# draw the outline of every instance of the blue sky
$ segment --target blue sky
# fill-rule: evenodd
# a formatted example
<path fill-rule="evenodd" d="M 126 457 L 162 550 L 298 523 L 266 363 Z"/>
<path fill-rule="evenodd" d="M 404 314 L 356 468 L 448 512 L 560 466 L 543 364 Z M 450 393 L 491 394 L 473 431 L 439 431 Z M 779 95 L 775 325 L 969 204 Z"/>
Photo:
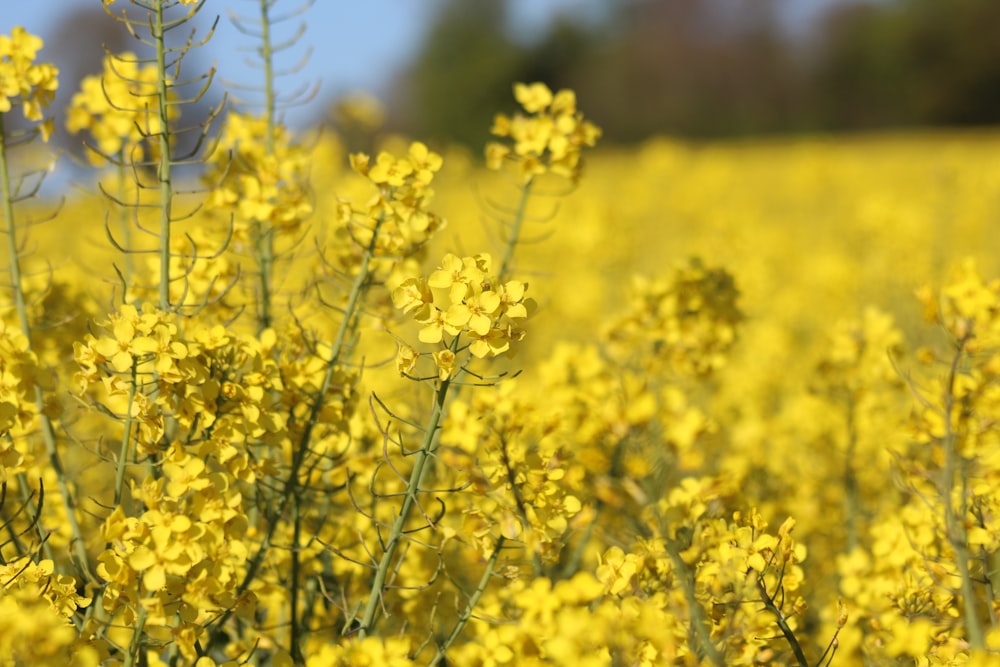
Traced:
<path fill-rule="evenodd" d="M 438 2 L 434 0 L 316 0 L 303 16 L 308 25 L 299 48 L 291 49 L 286 65 L 300 57 L 307 46 L 312 48 L 312 55 L 303 72 L 279 84 L 287 91 L 308 83 L 321 83 L 319 93 L 310 106 L 288 113 L 290 122 L 317 117 L 335 96 L 354 90 L 366 90 L 377 94 L 384 91 L 388 78 L 416 49 Z M 252 83 L 253 72 L 242 62 L 246 56 L 239 48 L 254 46 L 250 38 L 240 34 L 226 17 L 229 10 L 252 16 L 258 11 L 258 0 L 208 0 L 201 16 L 204 22 L 218 14 L 223 17 L 210 45 L 208 59 L 215 59 L 222 78 L 241 83 Z M 1 0 L 0 33 L 8 34 L 13 26 L 21 25 L 44 39 L 53 33 L 58 20 L 70 7 L 100 7 L 100 0 Z M 623 0 L 509 0 L 516 33 L 530 36 L 539 33 L 556 12 L 585 13 L 604 3 Z M 786 21 L 800 25 L 825 7 L 840 0 L 777 0 Z M 274 12 L 283 13 L 301 7 L 303 0 L 278 0 Z M 287 23 L 286 36 L 299 21 L 293 20 Z M 118 0 L 115 7 L 127 7 L 127 0 Z M 736 3 L 754 0 L 726 0 Z"/>
<path fill-rule="evenodd" d="M 312 49 L 312 56 L 301 73 L 279 83 L 288 92 L 306 83 L 320 83 L 319 94 L 309 107 L 288 113 L 289 121 L 313 117 L 336 96 L 355 89 L 378 93 L 383 92 L 390 76 L 416 49 L 438 2 L 434 0 L 316 0 L 302 16 L 308 27 L 299 45 L 289 51 L 285 64 L 291 64 L 304 54 L 307 46 Z M 247 55 L 239 48 L 255 46 L 250 37 L 240 34 L 227 18 L 230 11 L 254 17 L 258 11 L 258 0 L 208 0 L 200 16 L 204 25 L 216 14 L 223 16 L 208 48 L 222 78 L 241 83 L 250 83 L 254 74 L 243 62 Z M 0 33 L 8 34 L 13 26 L 20 25 L 45 39 L 54 33 L 58 18 L 74 7 L 100 6 L 100 0 L 32 0 L 28 2 L 1 0 Z M 538 33 L 554 13 L 561 10 L 578 11 L 595 4 L 595 0 L 511 0 L 511 10 L 518 30 Z M 302 7 L 303 0 L 278 0 L 273 11 L 279 15 Z M 301 21 L 294 19 L 285 24 L 284 35 L 288 36 Z M 127 0 L 118 0 L 113 7 L 127 7 Z"/>

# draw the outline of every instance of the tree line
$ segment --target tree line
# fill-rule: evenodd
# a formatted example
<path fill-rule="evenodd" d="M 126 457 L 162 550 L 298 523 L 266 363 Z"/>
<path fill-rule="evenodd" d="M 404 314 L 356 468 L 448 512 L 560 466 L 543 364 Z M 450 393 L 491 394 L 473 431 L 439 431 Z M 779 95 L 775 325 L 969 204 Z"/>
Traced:
<path fill-rule="evenodd" d="M 687 137 L 718 137 L 800 132 L 833 132 L 901 127 L 989 125 L 1000 121 L 1000 50 L 992 36 L 1000 33 L 1000 4 L 994 0 L 893 0 L 835 3 L 813 24 L 788 30 L 774 0 L 636 0 L 606 3 L 604 19 L 590 23 L 568 13 L 556 18 L 542 37 L 528 43 L 509 31 L 508 3 L 445 0 L 428 30 L 420 50 L 394 80 L 393 91 L 394 127 L 415 135 L 478 144 L 494 110 L 506 103 L 511 81 L 544 81 L 554 88 L 573 88 L 611 140 L 629 143 L 659 132 Z"/>

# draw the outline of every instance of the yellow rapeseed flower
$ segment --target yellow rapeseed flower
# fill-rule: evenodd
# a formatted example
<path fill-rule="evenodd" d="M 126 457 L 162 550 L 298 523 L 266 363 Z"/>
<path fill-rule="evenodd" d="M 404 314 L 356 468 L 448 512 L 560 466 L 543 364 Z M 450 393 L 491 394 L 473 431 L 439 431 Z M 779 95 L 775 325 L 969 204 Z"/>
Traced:
<path fill-rule="evenodd" d="M 601 132 L 598 127 L 585 120 L 576 108 L 576 96 L 572 90 L 560 90 L 554 94 L 545 84 L 536 82 L 531 84 L 518 83 L 514 85 L 514 95 L 525 113 L 519 112 L 510 117 L 502 114 L 495 115 L 491 133 L 508 141 L 510 143 L 490 142 L 486 148 L 486 162 L 489 169 L 498 170 L 509 160 L 515 161 L 514 170 L 524 184 L 548 172 L 577 181 L 581 171 L 580 153 L 583 148 L 595 146 Z"/>
<path fill-rule="evenodd" d="M 66 128 L 73 134 L 87 130 L 95 140 L 94 150 L 88 151 L 88 159 L 95 164 L 101 164 L 105 158 L 124 154 L 137 160 L 145 159 L 155 154 L 157 144 L 147 140 L 163 131 L 158 109 L 157 68 L 153 65 L 140 66 L 140 60 L 131 51 L 109 56 L 104 57 L 101 75 L 86 76 L 82 81 L 80 91 L 74 95 L 67 110 Z M 175 120 L 179 114 L 177 105 L 167 105 L 168 120 Z M 137 147 L 142 147 L 144 152 L 137 156 L 130 155 Z"/>
<path fill-rule="evenodd" d="M 27 32 L 23 27 L 18 26 L 13 28 L 10 36 L 0 34 L 0 113 L 9 112 L 17 100 L 21 104 L 24 117 L 31 121 L 43 121 L 43 110 L 53 101 L 58 85 L 58 69 L 50 63 L 36 63 L 35 59 L 38 51 L 42 48 L 43 42 L 40 38 Z M 52 120 L 45 120 L 39 128 L 43 140 L 47 141 L 52 131 Z"/>

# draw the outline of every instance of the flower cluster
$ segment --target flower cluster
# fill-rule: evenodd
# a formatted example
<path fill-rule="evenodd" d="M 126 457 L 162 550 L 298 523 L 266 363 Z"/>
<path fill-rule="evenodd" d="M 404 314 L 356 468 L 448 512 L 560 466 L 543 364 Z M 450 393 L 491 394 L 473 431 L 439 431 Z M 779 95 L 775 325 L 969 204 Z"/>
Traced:
<path fill-rule="evenodd" d="M 966 259 L 953 272 L 947 285 L 937 293 L 928 286 L 921 287 L 917 294 L 923 306 L 926 319 L 933 323 L 942 325 L 951 336 L 970 352 L 989 350 L 1000 345 L 1000 279 L 987 281 L 980 274 L 973 259 Z"/>
<path fill-rule="evenodd" d="M 307 185 L 308 155 L 302 147 L 294 143 L 288 130 L 280 126 L 270 128 L 266 118 L 229 112 L 217 143 L 208 160 L 213 167 L 204 179 L 212 188 L 209 204 L 216 209 L 235 212 L 234 242 L 241 248 L 248 242 L 248 228 L 252 221 L 267 222 L 270 228 L 285 234 L 294 234 L 311 214 L 313 207 Z"/>
<path fill-rule="evenodd" d="M 856 549 L 837 558 L 840 595 L 856 616 L 843 637 L 849 645 L 856 645 L 863 656 L 876 663 L 906 657 L 914 661 L 930 659 L 940 664 L 954 664 L 965 645 L 961 620 L 954 612 L 956 599 L 951 583 L 960 579 L 953 562 L 954 555 L 945 543 L 936 513 L 942 508 L 936 503 L 928 508 L 924 500 L 914 499 L 891 516 L 883 516 L 871 528 L 871 547 Z"/>
<path fill-rule="evenodd" d="M 737 305 L 739 294 L 732 275 L 723 269 L 706 267 L 699 259 L 692 259 L 687 266 L 678 267 L 669 279 L 634 278 L 629 309 L 605 328 L 605 337 L 619 356 L 624 359 L 638 355 L 650 363 L 661 359 L 668 372 L 685 375 L 707 375 L 724 365 L 727 352 L 735 342 L 737 325 L 744 319 Z"/>
<path fill-rule="evenodd" d="M 98 556 L 97 574 L 107 583 L 102 598 L 105 611 L 130 626 L 136 623 L 141 609 L 147 633 L 174 641 L 186 659 L 193 663 L 197 656 L 195 644 L 200 639 L 203 626 L 221 611 L 238 608 L 248 610 L 249 600 L 238 600 L 236 593 L 250 549 L 246 541 L 247 521 L 241 496 L 232 477 L 224 470 L 213 470 L 202 460 L 175 446 L 165 455 L 160 478 L 148 477 L 133 489 L 133 495 L 143 503 L 144 511 L 138 516 L 127 516 L 120 505 L 105 521 L 102 528 L 102 537 L 109 546 Z"/>
<path fill-rule="evenodd" d="M 544 83 L 529 84 L 514 84 L 514 96 L 521 105 L 525 113 L 518 112 L 511 116 L 499 114 L 495 117 L 491 134 L 506 139 L 507 143 L 491 142 L 486 146 L 486 160 L 488 168 L 499 169 L 508 158 L 516 163 L 516 169 L 523 183 L 545 173 L 552 173 L 577 181 L 582 171 L 581 149 L 594 146 L 601 135 L 600 129 L 585 119 L 577 109 L 575 92 L 565 89 L 553 93 Z"/>
<path fill-rule="evenodd" d="M 864 401 L 871 393 L 874 386 L 880 385 L 898 386 L 901 382 L 893 363 L 893 358 L 901 353 L 903 334 L 897 327 L 891 315 L 874 308 L 867 308 L 859 320 L 843 321 L 837 324 L 831 336 L 830 348 L 816 369 L 821 378 L 817 389 L 847 401 Z"/>
<path fill-rule="evenodd" d="M 20 431 L 34 428 L 33 423 L 38 411 L 34 398 L 38 362 L 34 353 L 28 349 L 28 339 L 20 332 L 0 320 L 0 433 L 6 433 L 12 430 Z M 0 479 L 4 479 L 4 471 L 17 469 L 21 459 L 9 439 L 3 438 L 0 444 Z"/>
<path fill-rule="evenodd" d="M 468 402 L 455 403 L 441 439 L 445 449 L 441 459 L 457 470 L 465 471 L 458 483 L 468 484 L 474 493 L 466 497 L 469 504 L 463 509 L 461 533 L 484 557 L 488 557 L 500 539 L 523 546 L 525 553 L 546 563 L 556 563 L 568 542 L 569 533 L 590 518 L 577 495 L 587 493 L 579 484 L 579 465 L 561 437 L 554 437 L 556 418 L 515 380 L 507 380 L 491 390 L 482 390 Z M 567 469 L 574 471 L 574 476 L 567 479 Z"/>
<path fill-rule="evenodd" d="M 338 220 L 342 235 L 351 241 L 347 246 L 364 249 L 371 245 L 374 256 L 395 259 L 409 257 L 422 248 L 433 234 L 444 226 L 445 221 L 429 209 L 434 193 L 430 185 L 443 163 L 442 157 L 420 142 L 413 142 L 404 157 L 397 157 L 385 151 L 379 153 L 373 162 L 368 154 L 358 153 L 350 155 L 351 166 L 375 191 L 360 208 L 356 208 L 348 201 L 341 201 L 338 207 Z"/>
<path fill-rule="evenodd" d="M 99 324 L 98 335 L 89 334 L 84 342 L 76 345 L 76 360 L 80 367 L 77 378 L 81 391 L 96 385 L 102 389 L 100 398 L 111 412 L 137 425 L 136 442 L 141 453 L 152 454 L 160 451 L 168 417 L 185 430 L 187 443 L 199 446 L 204 453 L 212 453 L 236 476 L 247 479 L 248 454 L 241 450 L 248 439 L 277 442 L 286 431 L 282 414 L 276 411 L 272 389 L 283 386 L 274 362 L 266 362 L 262 351 L 275 343 L 274 331 L 265 331 L 259 339 L 232 334 L 220 325 L 199 327 L 188 338 L 180 335 L 176 315 L 159 311 L 147 303 L 139 310 L 128 304 Z"/>
<path fill-rule="evenodd" d="M 478 358 L 513 352 L 512 344 L 523 339 L 525 332 L 516 325 L 529 316 L 534 307 L 533 301 L 526 297 L 527 284 L 513 279 L 503 283 L 491 275 L 493 259 L 487 254 L 463 257 L 447 254 L 438 269 L 427 278 L 408 278 L 393 290 L 392 297 L 395 306 L 421 324 L 418 339 L 424 343 L 441 345 L 434 358 L 442 380 L 453 376 L 456 371 L 456 354 L 459 350 L 459 337 L 466 336 L 469 353 Z M 411 372 L 418 356 L 411 348 L 401 346 L 396 365 L 402 374 Z"/>
<path fill-rule="evenodd" d="M 799 592 L 804 578 L 800 564 L 807 551 L 790 536 L 795 522 L 788 518 L 775 533 L 767 531 L 767 524 L 755 509 L 747 515 L 735 511 L 729 521 L 720 512 L 733 488 L 716 480 L 691 478 L 644 513 L 651 538 L 638 540 L 629 551 L 613 546 L 603 553 L 595 574 L 607 593 L 624 601 L 630 598 L 653 601 L 673 614 L 664 616 L 664 630 L 684 652 L 693 651 L 714 656 L 714 664 L 791 664 L 791 645 L 782 645 L 782 627 L 792 631 L 801 626 L 805 603 Z M 677 622 L 676 618 L 691 618 L 690 624 Z M 684 634 L 689 632 L 697 633 L 688 640 Z"/>
<path fill-rule="evenodd" d="M 8 113 L 19 98 L 25 118 L 31 121 L 42 121 L 44 108 L 53 101 L 58 84 L 58 70 L 52 63 L 35 63 L 36 55 L 43 45 L 42 40 L 26 31 L 23 27 L 18 26 L 13 28 L 10 36 L 0 34 L 0 113 Z M 52 121 L 42 122 L 40 129 L 43 138 L 46 142 L 52 131 Z"/>
<path fill-rule="evenodd" d="M 106 160 L 127 157 L 137 162 L 154 156 L 159 144 L 147 140 L 163 131 L 158 102 L 157 69 L 153 64 L 142 66 L 139 58 L 130 51 L 115 55 L 111 54 L 104 57 L 102 74 L 85 77 L 81 83 L 81 89 L 73 97 L 67 110 L 66 127 L 73 134 L 86 130 L 93 137 L 95 144 L 87 153 L 88 159 L 97 166 Z M 170 103 L 167 107 L 168 122 L 179 117 L 179 107 Z M 142 153 L 133 155 L 138 148 Z"/>
<path fill-rule="evenodd" d="M 952 368 L 949 372 L 927 380 L 914 390 L 919 401 L 913 416 L 914 440 L 941 452 L 940 458 L 911 457 L 914 464 L 925 463 L 933 469 L 946 464 L 949 453 L 962 461 L 968 492 L 979 495 L 984 489 L 977 489 L 976 482 L 991 484 L 993 479 L 980 479 L 980 475 L 994 476 L 995 447 L 998 443 L 995 421 L 1000 404 L 1000 280 L 984 281 L 972 261 L 965 261 L 954 273 L 951 280 L 940 291 L 937 303 L 926 288 L 918 293 L 924 305 L 926 317 L 933 323 L 941 325 L 952 340 L 953 348 L 943 357 L 928 347 L 918 352 L 919 359 L 931 368 L 943 363 Z"/>
<path fill-rule="evenodd" d="M 107 656 L 103 641 L 90 641 L 73 626 L 71 619 L 77 610 L 89 606 L 93 600 L 78 594 L 74 577 L 56 573 L 53 560 L 34 562 L 25 556 L 0 565 L 0 615 L 5 620 L 0 626 L 0 651 L 4 664 L 61 665 L 80 667 L 97 664 Z"/>

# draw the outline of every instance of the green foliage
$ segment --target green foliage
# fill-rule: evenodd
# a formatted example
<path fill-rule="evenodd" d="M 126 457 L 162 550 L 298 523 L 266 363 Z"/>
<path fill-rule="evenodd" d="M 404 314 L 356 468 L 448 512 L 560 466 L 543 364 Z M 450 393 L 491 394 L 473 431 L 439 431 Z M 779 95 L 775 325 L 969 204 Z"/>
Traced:
<path fill-rule="evenodd" d="M 409 107 L 408 131 L 437 140 L 456 140 L 471 146 L 481 144 L 482 128 L 488 126 L 493 113 L 508 105 L 510 81 L 523 80 L 524 54 L 503 29 L 506 19 L 505 3 L 496 2 L 464 2 L 460 0 L 451 0 L 442 4 L 436 22 L 426 36 L 420 53 L 402 75 L 399 84 L 405 95 L 403 102 Z"/>
<path fill-rule="evenodd" d="M 968 36 L 1000 29 L 1000 5 L 989 0 L 960 0 L 944 3 L 927 0 L 900 0 L 896 2 L 846 8 L 829 17 L 823 37 L 824 45 L 816 76 L 817 102 L 826 127 L 868 127 L 894 125 L 970 125 L 996 123 L 1000 115 L 1000 64 L 993 50 L 982 41 Z"/>
<path fill-rule="evenodd" d="M 658 132 L 694 138 L 900 126 L 991 124 L 1000 121 L 1000 64 L 989 41 L 968 36 L 1000 31 L 1000 5 L 990 0 L 900 0 L 834 4 L 814 24 L 789 33 L 778 20 L 782 11 L 792 11 L 776 2 L 689 2 L 685 0 L 641 0 L 599 5 L 607 14 L 595 23 L 569 12 L 557 18 L 545 34 L 533 41 L 511 39 L 502 3 L 445 3 L 420 52 L 399 77 L 398 123 L 408 130 L 475 146 L 477 128 L 504 101 L 498 97 L 511 80 L 537 80 L 574 89 L 613 140 L 632 143 Z"/>

